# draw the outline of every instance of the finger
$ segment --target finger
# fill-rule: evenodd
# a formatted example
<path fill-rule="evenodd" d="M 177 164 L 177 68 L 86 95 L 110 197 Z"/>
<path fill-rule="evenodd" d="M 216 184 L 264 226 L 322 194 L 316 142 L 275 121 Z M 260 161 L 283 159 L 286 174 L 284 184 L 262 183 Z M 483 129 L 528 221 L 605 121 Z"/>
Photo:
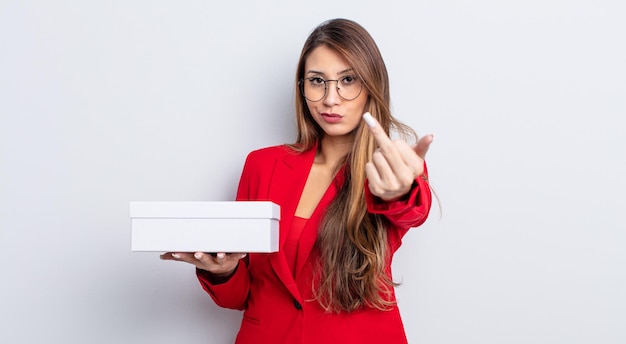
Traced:
<path fill-rule="evenodd" d="M 230 263 L 239 261 L 241 259 L 245 258 L 247 254 L 245 253 L 228 253 L 225 258 L 225 262 L 226 261 Z"/>
<path fill-rule="evenodd" d="M 376 169 L 382 183 L 389 184 L 387 183 L 392 182 L 395 176 L 394 171 L 385 157 L 382 152 L 378 150 L 373 153 L 371 162 L 373 163 Z"/>
<path fill-rule="evenodd" d="M 383 183 L 382 185 L 387 193 L 406 192 L 413 183 L 416 177 L 422 173 L 423 169 L 423 160 L 415 153 L 410 145 L 403 141 L 393 141 L 401 158 L 401 162 L 393 166 L 383 157 L 381 153 L 374 154 L 372 161 L 375 165 Z"/>
<path fill-rule="evenodd" d="M 194 254 L 194 258 L 202 262 L 209 260 L 207 256 L 210 256 L 210 254 L 206 254 L 202 252 L 195 252 Z"/>
<path fill-rule="evenodd" d="M 406 179 L 401 178 L 406 178 L 413 179 L 423 173 L 424 159 L 415 152 L 415 148 L 403 141 L 396 141 L 397 147 L 401 155 L 406 167 L 406 170 L 403 170 L 404 173 L 397 173 L 398 177 L 406 182 Z"/>
<path fill-rule="evenodd" d="M 215 257 L 208 255 L 209 261 L 204 265 L 214 273 L 223 274 L 232 272 L 236 267 L 241 259 L 245 258 L 247 254 L 243 253 L 222 253 L 217 253 Z"/>
<path fill-rule="evenodd" d="M 162 255 L 161 254 L 161 259 L 167 260 L 171 260 L 180 261 L 191 263 L 193 264 L 194 262 L 193 254 L 189 253 L 173 252 L 169 252 Z"/>
<path fill-rule="evenodd" d="M 365 112 L 362 117 L 368 126 L 370 131 L 374 137 L 379 146 L 392 144 L 392 142 L 377 120 L 368 112 Z"/>
<path fill-rule="evenodd" d="M 382 181 L 381 180 L 380 176 L 378 173 L 378 171 L 372 161 L 365 164 L 365 170 L 369 185 L 370 191 L 376 195 L 378 194 L 375 191 L 376 186 L 380 185 Z"/>
<path fill-rule="evenodd" d="M 195 260 L 203 264 L 221 264 L 225 261 L 226 254 L 222 252 L 214 254 L 210 253 L 200 252 L 196 252 L 192 255 L 195 259 Z"/>
<path fill-rule="evenodd" d="M 365 166 L 365 173 L 367 176 L 368 183 L 368 187 L 373 195 L 379 197 L 383 194 L 382 185 L 382 181 L 374 163 L 370 161 Z"/>
<path fill-rule="evenodd" d="M 198 261 L 205 266 L 215 266 L 222 267 L 225 265 L 227 256 L 225 252 L 209 253 L 199 252 L 194 253 L 194 258 Z"/>
<path fill-rule="evenodd" d="M 233 253 L 229 253 L 228 256 L 231 259 L 241 259 L 246 257 L 247 255 L 247 253 L 241 252 L 235 252 Z"/>
<path fill-rule="evenodd" d="M 432 133 L 421 138 L 418 142 L 413 148 L 416 153 L 423 159 L 425 159 L 426 154 L 430 146 L 434 139 L 434 135 Z"/>
<path fill-rule="evenodd" d="M 223 253 L 225 252 L 211 253 L 209 254 L 201 252 L 196 252 L 194 255 L 195 258 L 205 263 L 209 263 L 221 265 L 227 262 L 235 261 L 244 258 L 248 255 L 245 253 Z"/>
<path fill-rule="evenodd" d="M 166 252 L 160 255 L 160 259 L 165 260 L 174 260 L 177 258 L 173 257 L 173 254 L 175 253 L 170 252 Z"/>
<path fill-rule="evenodd" d="M 229 270 L 230 268 L 225 258 L 226 254 L 222 252 L 216 253 L 194 252 L 193 256 L 195 260 L 193 263 L 197 267 L 215 273 L 222 273 L 226 270 Z"/>
<path fill-rule="evenodd" d="M 371 133 L 378 144 L 379 148 L 392 167 L 394 168 L 402 163 L 401 157 L 395 146 L 394 142 L 389 138 L 387 134 L 377 120 L 367 111 L 363 116 L 363 118 L 367 124 Z"/>

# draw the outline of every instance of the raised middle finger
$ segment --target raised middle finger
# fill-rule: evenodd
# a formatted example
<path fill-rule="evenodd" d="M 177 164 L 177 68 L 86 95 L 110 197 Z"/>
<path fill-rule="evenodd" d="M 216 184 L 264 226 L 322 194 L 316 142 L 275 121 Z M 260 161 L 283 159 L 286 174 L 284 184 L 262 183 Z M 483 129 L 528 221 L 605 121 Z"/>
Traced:
<path fill-rule="evenodd" d="M 369 129 L 377 143 L 380 151 L 387 161 L 389 165 L 394 171 L 402 167 L 403 163 L 403 159 L 394 142 L 389 138 L 387 134 L 377 120 L 371 116 L 370 112 L 366 112 L 363 117 L 367 124 Z"/>

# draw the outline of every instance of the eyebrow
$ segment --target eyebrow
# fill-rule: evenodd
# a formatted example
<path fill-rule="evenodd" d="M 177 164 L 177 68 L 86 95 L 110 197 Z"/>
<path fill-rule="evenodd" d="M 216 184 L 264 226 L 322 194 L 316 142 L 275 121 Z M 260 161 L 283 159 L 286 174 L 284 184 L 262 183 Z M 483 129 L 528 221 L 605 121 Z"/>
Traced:
<path fill-rule="evenodd" d="M 315 75 L 319 75 L 323 76 L 326 74 L 322 72 L 314 70 L 310 70 L 306 72 L 306 75 L 312 74 Z M 353 71 L 353 68 L 349 68 L 347 69 L 346 69 L 336 74 L 340 75 L 345 74 Z"/>

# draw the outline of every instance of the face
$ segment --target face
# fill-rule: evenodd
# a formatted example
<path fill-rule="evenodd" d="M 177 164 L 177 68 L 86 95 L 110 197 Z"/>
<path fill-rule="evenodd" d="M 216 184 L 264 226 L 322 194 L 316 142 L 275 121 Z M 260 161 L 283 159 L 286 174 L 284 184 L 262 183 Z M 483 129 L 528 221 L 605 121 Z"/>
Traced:
<path fill-rule="evenodd" d="M 326 82 L 326 94 L 321 100 L 314 102 L 307 99 L 306 103 L 314 120 L 323 130 L 327 137 L 339 137 L 352 138 L 354 130 L 360 122 L 365 109 L 368 97 L 367 91 L 363 88 L 356 98 L 349 100 L 342 98 L 340 94 L 345 96 L 350 94 L 348 88 L 359 87 L 359 82 L 350 65 L 335 51 L 325 46 L 319 46 L 311 52 L 305 62 L 304 81 L 310 87 L 323 87 L 322 80 L 341 80 L 337 82 L 331 81 Z M 338 92 L 337 86 L 345 90 Z"/>

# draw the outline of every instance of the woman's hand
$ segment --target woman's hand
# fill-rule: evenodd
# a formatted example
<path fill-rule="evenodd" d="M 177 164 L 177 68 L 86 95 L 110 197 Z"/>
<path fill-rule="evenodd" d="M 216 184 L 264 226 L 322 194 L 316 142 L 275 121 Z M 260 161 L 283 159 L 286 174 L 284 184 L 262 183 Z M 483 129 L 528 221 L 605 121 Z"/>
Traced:
<path fill-rule="evenodd" d="M 386 201 L 390 201 L 397 200 L 410 191 L 415 179 L 424 173 L 424 160 L 427 151 L 434 138 L 432 134 L 422 137 L 415 146 L 411 146 L 404 141 L 400 140 L 393 141 L 389 138 L 376 119 L 373 118 L 369 113 L 365 113 L 363 117 L 367 124 L 379 147 L 373 154 L 372 161 L 368 162 L 365 167 L 371 193 Z"/>
<path fill-rule="evenodd" d="M 238 264 L 239 260 L 245 257 L 245 253 L 232 253 L 227 254 L 222 252 L 215 254 L 206 253 L 202 252 L 188 253 L 166 252 L 160 256 L 161 259 L 166 260 L 172 260 L 185 262 L 194 265 L 198 268 L 209 272 L 217 276 L 221 276 L 223 277 L 228 276 L 233 273 Z"/>

